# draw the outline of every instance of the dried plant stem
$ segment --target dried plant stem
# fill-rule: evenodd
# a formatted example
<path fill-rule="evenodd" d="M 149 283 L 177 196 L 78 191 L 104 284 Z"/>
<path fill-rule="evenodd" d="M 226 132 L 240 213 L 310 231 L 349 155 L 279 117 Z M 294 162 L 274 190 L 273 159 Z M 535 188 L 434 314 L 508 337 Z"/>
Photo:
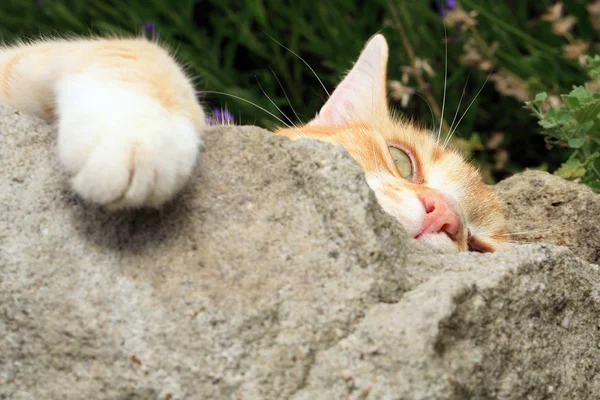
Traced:
<path fill-rule="evenodd" d="M 417 59 L 415 53 L 401 21 L 398 15 L 398 12 L 393 0 L 388 0 L 389 7 L 392 15 L 393 25 L 400 35 L 403 46 L 409 58 L 419 90 L 424 96 L 429 103 L 434 114 L 437 120 L 441 120 L 443 132 L 447 135 L 450 129 L 446 121 L 441 114 L 441 110 L 431 91 L 429 86 L 422 76 L 421 70 L 417 68 Z"/>
<path fill-rule="evenodd" d="M 493 65 L 496 65 L 497 61 L 493 53 L 487 43 L 480 34 L 475 25 L 468 28 L 477 43 L 487 59 L 492 62 Z M 463 7 L 459 0 L 456 0 L 456 9 L 465 12 Z"/>

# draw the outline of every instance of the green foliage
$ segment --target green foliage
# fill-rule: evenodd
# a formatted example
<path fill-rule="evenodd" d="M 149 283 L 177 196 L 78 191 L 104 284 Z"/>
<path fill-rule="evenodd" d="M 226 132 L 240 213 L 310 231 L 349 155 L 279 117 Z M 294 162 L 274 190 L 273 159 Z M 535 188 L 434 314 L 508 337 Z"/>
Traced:
<path fill-rule="evenodd" d="M 489 182 L 529 167 L 547 166 L 551 171 L 557 168 L 571 155 L 557 145 L 549 154 L 539 133 L 541 129 L 522 106 L 523 99 L 536 92 L 563 93 L 574 85 L 582 85 L 587 78 L 577 59 L 565 58 L 561 47 L 578 40 L 592 45 L 599 39 L 587 9 L 589 0 L 564 1 L 564 14 L 576 17 L 578 21 L 566 36 L 552 31 L 552 23 L 539 18 L 556 2 L 552 0 L 460 0 L 455 2 L 468 13 L 476 11 L 474 27 L 449 23 L 445 30 L 442 17 L 434 5 L 444 0 L 343 0 L 332 2 L 295 2 L 288 0 L 112 0 L 92 1 L 70 0 L 1 0 L 0 5 L 0 38 L 9 42 L 17 38 L 34 38 L 39 36 L 107 34 L 140 35 L 148 22 L 154 23 L 159 40 L 174 48 L 177 57 L 197 79 L 197 88 L 204 93 L 203 100 L 209 107 L 227 107 L 240 123 L 271 127 L 282 122 L 252 105 L 256 104 L 285 122 L 311 119 L 328 96 L 319 81 L 303 61 L 311 66 L 330 93 L 351 65 L 368 37 L 381 30 L 390 43 L 389 79 L 401 82 L 416 92 L 404 108 L 397 99 L 391 99 L 392 107 L 429 127 L 436 127 L 440 121 L 423 98 L 434 99 L 440 109 L 445 88 L 444 65 L 448 65 L 447 91 L 444 118 L 449 123 L 461 120 L 455 135 L 475 156 Z M 421 71 L 426 85 L 418 85 L 408 55 L 392 16 L 390 6 L 395 8 L 417 58 L 431 66 L 431 71 Z M 503 89 L 501 84 L 506 75 L 522 86 L 519 98 Z M 492 67 L 491 71 L 476 63 L 466 61 L 468 45 Z M 493 133 L 501 132 L 503 140 L 493 146 L 489 144 Z M 492 76 L 477 97 L 490 72 Z M 446 42 L 448 47 L 447 61 L 445 55 Z"/>
<path fill-rule="evenodd" d="M 256 104 L 287 122 L 277 106 L 290 118 L 296 118 L 291 108 L 296 109 L 301 120 L 307 120 L 315 114 L 326 98 L 326 93 L 308 67 L 293 52 L 298 54 L 312 66 L 330 92 L 341 76 L 352 64 L 368 37 L 380 29 L 385 0 L 374 0 L 367 8 L 355 1 L 342 1 L 334 5 L 326 2 L 291 2 L 284 0 L 263 1 L 259 0 L 240 1 L 232 0 L 126 0 L 81 1 L 77 0 L 43 0 L 43 7 L 38 7 L 35 0 L 2 0 L 0 7 L 0 36 L 9 41 L 17 37 L 34 38 L 40 35 L 107 34 L 129 35 L 142 33 L 145 22 L 154 22 L 159 40 L 175 50 L 177 58 L 186 64 L 197 80 L 198 88 L 205 92 L 218 91 L 228 95 L 209 93 L 203 96 L 208 105 L 228 107 L 240 123 L 271 127 L 279 122 L 250 103 Z M 238 100 L 227 95 L 237 96 L 247 101 Z M 277 41 L 290 49 L 285 49 Z"/>
<path fill-rule="evenodd" d="M 538 94 L 533 101 L 527 102 L 526 106 L 538 119 L 547 143 L 553 146 L 562 146 L 572 149 L 571 155 L 555 173 L 563 178 L 582 181 L 592 187 L 595 191 L 600 192 L 600 92 L 591 89 L 589 84 L 581 86 L 575 86 L 567 95 L 561 95 L 562 103 L 561 108 L 549 107 L 545 112 L 543 108 L 548 95 L 544 92 Z M 600 56 L 587 57 L 587 71 L 590 77 L 596 80 L 600 79 Z"/>

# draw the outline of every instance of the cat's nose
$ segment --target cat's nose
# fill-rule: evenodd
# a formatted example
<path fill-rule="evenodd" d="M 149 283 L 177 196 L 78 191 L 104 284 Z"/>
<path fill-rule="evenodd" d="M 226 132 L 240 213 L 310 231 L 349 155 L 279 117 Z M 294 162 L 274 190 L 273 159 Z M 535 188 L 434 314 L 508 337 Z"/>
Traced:
<path fill-rule="evenodd" d="M 419 236 L 424 234 L 445 232 L 451 236 L 455 235 L 460 229 L 461 221 L 460 217 L 455 208 L 446 197 L 441 193 L 436 191 L 427 192 L 421 196 L 421 200 L 425 209 L 426 214 L 423 220 L 422 229 Z"/>

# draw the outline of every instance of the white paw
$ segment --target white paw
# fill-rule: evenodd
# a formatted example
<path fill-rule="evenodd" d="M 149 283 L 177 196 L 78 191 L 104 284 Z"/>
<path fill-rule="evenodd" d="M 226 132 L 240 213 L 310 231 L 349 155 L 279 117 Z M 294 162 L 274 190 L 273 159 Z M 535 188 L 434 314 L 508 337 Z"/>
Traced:
<path fill-rule="evenodd" d="M 191 120 L 187 118 L 173 115 L 151 98 L 131 89 L 108 84 L 94 76 L 78 75 L 61 81 L 57 88 L 57 105 L 59 120 L 59 130 L 58 147 L 60 160 L 72 177 L 72 185 L 76 193 L 86 200 L 114 209 L 142 207 L 159 207 L 174 196 L 184 185 L 190 176 L 195 165 L 201 140 Z"/>

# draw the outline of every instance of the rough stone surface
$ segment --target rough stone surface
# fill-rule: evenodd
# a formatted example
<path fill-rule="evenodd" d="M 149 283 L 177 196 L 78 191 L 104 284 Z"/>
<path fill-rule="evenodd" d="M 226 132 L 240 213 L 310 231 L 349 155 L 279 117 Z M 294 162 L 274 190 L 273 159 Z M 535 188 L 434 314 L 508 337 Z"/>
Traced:
<path fill-rule="evenodd" d="M 495 186 L 505 205 L 505 213 L 509 219 L 511 232 L 532 232 L 521 235 L 514 235 L 513 239 L 518 242 L 544 241 L 566 246 L 573 250 L 578 255 L 596 264 L 600 263 L 600 195 L 593 192 L 589 187 L 571 182 L 545 172 L 537 171 L 528 171 L 507 179 Z"/>
<path fill-rule="evenodd" d="M 504 253 L 445 256 L 430 253 L 407 238 L 395 221 L 381 212 L 354 162 L 341 149 L 310 141 L 292 142 L 253 127 L 219 128 L 207 132 L 200 166 L 186 191 L 162 211 L 111 214 L 84 204 L 72 194 L 54 156 L 54 132 L 45 123 L 0 107 L 0 399 L 274 399 L 593 398 L 600 390 L 600 267 L 590 263 L 585 242 L 577 249 L 580 259 L 568 249 L 546 244 L 519 245 Z M 534 197 L 520 207 L 539 207 Z"/>

